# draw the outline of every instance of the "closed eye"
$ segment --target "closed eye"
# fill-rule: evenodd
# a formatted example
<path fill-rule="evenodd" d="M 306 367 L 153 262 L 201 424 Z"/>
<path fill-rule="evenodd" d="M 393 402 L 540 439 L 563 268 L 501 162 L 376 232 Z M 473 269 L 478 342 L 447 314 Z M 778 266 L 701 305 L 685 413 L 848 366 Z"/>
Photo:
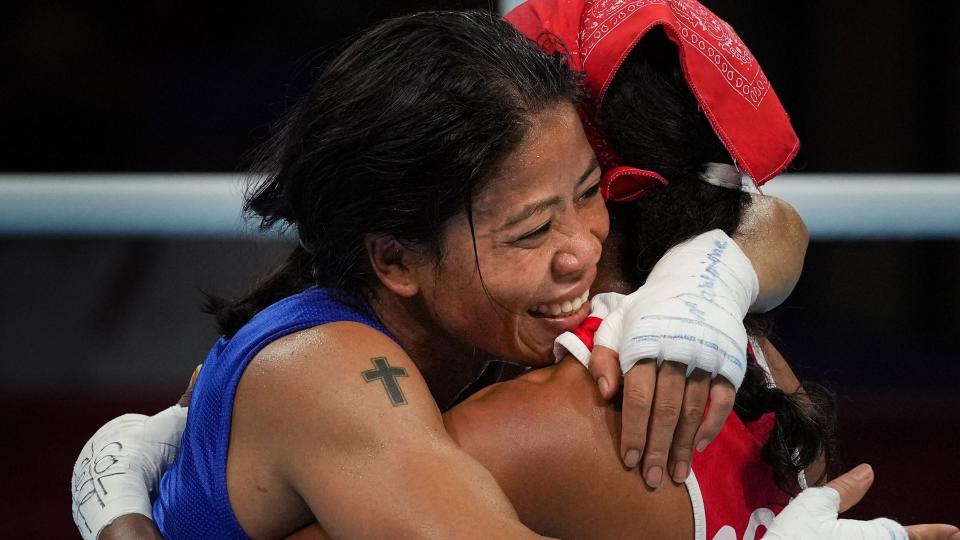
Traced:
<path fill-rule="evenodd" d="M 599 194 L 600 190 L 600 182 L 598 181 L 586 190 L 580 195 L 579 200 L 582 201 L 592 198 Z"/>
<path fill-rule="evenodd" d="M 528 240 L 534 240 L 539 238 L 545 234 L 550 230 L 552 222 L 548 221 L 542 225 L 534 230 L 527 233 L 517 239 L 513 242 L 514 244 L 522 242 Z"/>

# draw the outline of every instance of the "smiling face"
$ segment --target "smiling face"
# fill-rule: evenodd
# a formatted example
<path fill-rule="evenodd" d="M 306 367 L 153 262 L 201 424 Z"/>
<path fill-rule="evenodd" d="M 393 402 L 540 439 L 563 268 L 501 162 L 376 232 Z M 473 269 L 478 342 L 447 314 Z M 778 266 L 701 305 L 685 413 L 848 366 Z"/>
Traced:
<path fill-rule="evenodd" d="M 597 264 L 609 226 L 608 215 L 599 191 L 600 171 L 572 104 L 561 104 L 534 115 L 525 138 L 473 201 L 473 229 L 464 213 L 453 218 L 444 233 L 442 258 L 417 270 L 423 302 L 442 331 L 455 340 L 502 358 L 530 365 L 550 364 L 553 339 L 564 331 L 577 327 L 589 313 L 587 294 L 597 272 Z"/>

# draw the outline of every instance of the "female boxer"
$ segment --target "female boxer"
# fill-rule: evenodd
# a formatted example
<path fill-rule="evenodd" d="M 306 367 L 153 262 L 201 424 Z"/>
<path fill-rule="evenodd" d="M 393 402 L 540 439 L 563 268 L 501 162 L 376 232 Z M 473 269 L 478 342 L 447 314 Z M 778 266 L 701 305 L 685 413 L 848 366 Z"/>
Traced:
<path fill-rule="evenodd" d="M 632 534 L 653 538 L 704 539 L 759 538 L 805 481 L 804 469 L 817 482 L 823 479 L 824 464 L 830 457 L 832 422 L 817 392 L 803 391 L 784 360 L 766 340 L 754 340 L 753 362 L 738 396 L 736 414 L 729 417 L 722 432 L 698 458 L 692 475 L 677 471 L 658 489 L 650 490 L 639 476 L 624 468 L 617 458 L 620 412 L 600 398 L 592 380 L 569 355 L 559 364 L 486 388 L 444 415 L 445 426 L 460 446 L 480 461 L 494 476 L 518 511 L 521 521 L 542 534 L 560 538 L 619 538 Z M 661 259 L 667 247 L 714 228 L 734 231 L 751 197 L 721 182 L 725 167 L 732 167 L 732 158 L 707 121 L 684 78 L 675 45 L 658 29 L 641 37 L 609 84 L 595 122 L 624 164 L 657 172 L 667 183 L 634 200 L 611 204 L 612 230 L 604 253 L 596 289 L 630 293 L 669 259 L 681 256 L 687 245 L 676 246 Z M 907 538 L 907 531 L 889 519 L 841 524 L 814 532 L 830 537 Z M 605 318 L 626 296 L 602 294 L 594 298 L 593 317 Z M 559 341 L 577 353 L 596 326 L 587 323 Z M 797 535 L 809 520 L 791 520 L 788 514 L 774 531 Z M 946 538 L 957 530 L 949 526 L 920 526 L 913 531 Z"/>
<path fill-rule="evenodd" d="M 431 14 L 390 21 L 363 36 L 332 63 L 288 119 L 261 167 L 269 176 L 248 202 L 267 225 L 282 221 L 296 225 L 301 243 L 284 268 L 243 300 L 215 306 L 224 336 L 210 353 L 194 394 L 191 413 L 178 459 L 164 478 L 153 514 L 161 533 L 172 538 L 280 537 L 315 519 L 333 536 L 412 535 L 427 529 L 440 536 L 529 536 L 489 473 L 452 442 L 438 414 L 493 356 L 534 365 L 549 364 L 554 336 L 579 325 L 590 311 L 586 301 L 607 230 L 607 213 L 599 193 L 600 171 L 574 111 L 575 79 L 561 59 L 545 56 L 504 23 L 489 15 Z M 756 295 L 756 283 L 747 283 L 743 311 Z"/>
<path fill-rule="evenodd" d="M 770 538 L 905 538 L 906 531 L 890 520 L 863 522 L 838 521 L 828 506 L 838 492 L 814 489 L 803 493 L 799 502 L 773 520 L 797 486 L 796 474 L 821 454 L 830 435 L 824 416 L 809 395 L 797 395 L 798 385 L 789 368 L 767 341 L 757 341 L 750 371 L 738 398 L 737 414 L 729 418 L 721 435 L 699 456 L 692 475 L 684 482 L 667 482 L 657 490 L 648 489 L 638 475 L 620 466 L 616 441 L 621 414 L 602 400 L 590 376 L 569 356 L 561 363 L 485 389 L 443 415 L 445 425 L 458 444 L 485 466 L 504 489 L 524 523 L 541 533 L 562 538 L 614 538 L 639 535 L 652 538 L 759 538 L 769 526 Z M 689 237 L 713 226 L 733 230 L 750 200 L 743 192 L 703 182 L 701 170 L 689 163 L 729 159 L 685 85 L 671 45 L 656 32 L 637 47 L 613 80 L 600 124 L 627 163 L 647 164 L 653 155 L 669 185 L 641 199 L 613 205 L 614 231 L 600 266 L 605 269 L 596 287 L 631 292 L 661 256 L 662 224 L 674 240 Z M 947 538 L 957 530 L 946 526 L 909 527 L 911 538 Z M 594 316 L 605 316 L 623 296 L 610 292 L 594 298 Z M 863 466 L 842 480 L 867 488 L 873 474 Z M 299 540 L 328 537 L 322 527 L 314 525 L 294 535 Z M 655 111 L 669 111 L 661 124 L 650 124 L 644 120 Z M 681 247 L 667 255 L 675 258 Z"/>
<path fill-rule="evenodd" d="M 692 475 L 673 469 L 672 481 L 653 491 L 616 459 L 619 412 L 599 398 L 593 382 L 570 356 L 558 364 L 482 390 L 444 415 L 445 426 L 461 446 L 491 471 L 516 508 L 523 522 L 542 534 L 563 538 L 617 538 L 633 532 L 652 538 L 757 538 L 805 481 L 804 468 L 816 482 L 822 479 L 831 444 L 831 420 L 812 388 L 803 393 L 788 366 L 767 340 L 755 340 L 751 368 L 738 396 L 738 406 L 715 441 L 699 456 Z M 623 164 L 655 172 L 667 182 L 638 198 L 610 205 L 613 228 L 603 255 L 597 289 L 630 293 L 667 259 L 660 259 L 667 247 L 714 228 L 735 230 L 751 198 L 721 177 L 734 162 L 687 86 L 675 45 L 658 29 L 648 34 L 636 32 L 624 49 L 628 54 L 607 86 L 591 120 L 597 128 L 594 145 L 601 132 Z M 889 519 L 837 528 L 834 533 L 884 538 L 906 533 Z M 606 317 L 625 297 L 595 296 L 593 317 Z M 575 334 L 565 335 L 558 341 L 577 353 L 581 341 L 589 342 L 592 325 L 588 322 Z M 645 29 L 661 15 L 632 12 Z M 957 529 L 927 527 L 927 532 L 947 536 Z M 673 248 L 666 257 L 677 257 L 686 247 Z M 677 22 L 666 17 L 662 26 Z M 786 525 L 786 533 L 798 533 Z"/>
<path fill-rule="evenodd" d="M 456 447 L 442 429 L 436 403 L 445 406 L 491 356 L 535 364 L 545 362 L 557 333 L 575 328 L 588 314 L 584 303 L 606 231 L 606 214 L 598 195 L 600 174 L 574 114 L 572 75 L 558 60 L 542 56 L 489 16 L 433 14 L 393 21 L 373 30 L 335 61 L 289 120 L 269 155 L 270 177 L 249 202 L 267 225 L 282 220 L 296 225 L 302 242 L 285 267 L 241 302 L 216 306 L 225 336 L 212 351 L 198 385 L 180 456 L 164 481 L 154 514 L 163 533 L 173 537 L 280 536 L 315 518 L 334 535 L 409 534 L 427 527 L 439 534 L 528 534 L 487 472 Z M 747 282 L 744 305 L 757 296 Z M 402 510 L 418 514 L 416 522 L 404 518 Z"/>

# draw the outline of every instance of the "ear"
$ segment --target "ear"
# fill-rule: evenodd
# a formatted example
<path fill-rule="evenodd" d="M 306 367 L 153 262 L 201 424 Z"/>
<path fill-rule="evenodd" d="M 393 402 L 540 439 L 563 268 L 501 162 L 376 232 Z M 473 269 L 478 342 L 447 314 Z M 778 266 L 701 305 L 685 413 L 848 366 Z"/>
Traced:
<path fill-rule="evenodd" d="M 413 296 L 419 292 L 419 283 L 415 265 L 416 259 L 411 250 L 393 236 L 380 234 L 381 235 L 368 235 L 365 239 L 365 246 L 372 267 L 382 284 L 390 291 L 402 297 L 408 297 Z"/>

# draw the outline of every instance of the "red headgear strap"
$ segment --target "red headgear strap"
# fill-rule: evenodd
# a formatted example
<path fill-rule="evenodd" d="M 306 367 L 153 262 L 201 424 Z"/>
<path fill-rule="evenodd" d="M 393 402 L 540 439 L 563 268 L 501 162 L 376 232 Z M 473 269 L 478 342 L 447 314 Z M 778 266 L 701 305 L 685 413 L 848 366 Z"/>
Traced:
<path fill-rule="evenodd" d="M 786 113 L 758 63 L 731 27 L 695 0 L 529 0 L 507 15 L 507 20 L 549 52 L 560 50 L 568 52 L 572 69 L 583 71 L 591 111 L 581 110 L 586 132 L 604 170 L 604 193 L 611 201 L 636 198 L 658 183 L 667 184 L 658 173 L 621 166 L 623 162 L 595 128 L 592 112 L 600 109 L 606 91 L 617 70 L 633 48 L 651 28 L 660 26 L 677 46 L 681 66 L 691 90 L 718 136 L 737 164 L 759 186 L 780 173 L 794 157 L 800 145 Z"/>

